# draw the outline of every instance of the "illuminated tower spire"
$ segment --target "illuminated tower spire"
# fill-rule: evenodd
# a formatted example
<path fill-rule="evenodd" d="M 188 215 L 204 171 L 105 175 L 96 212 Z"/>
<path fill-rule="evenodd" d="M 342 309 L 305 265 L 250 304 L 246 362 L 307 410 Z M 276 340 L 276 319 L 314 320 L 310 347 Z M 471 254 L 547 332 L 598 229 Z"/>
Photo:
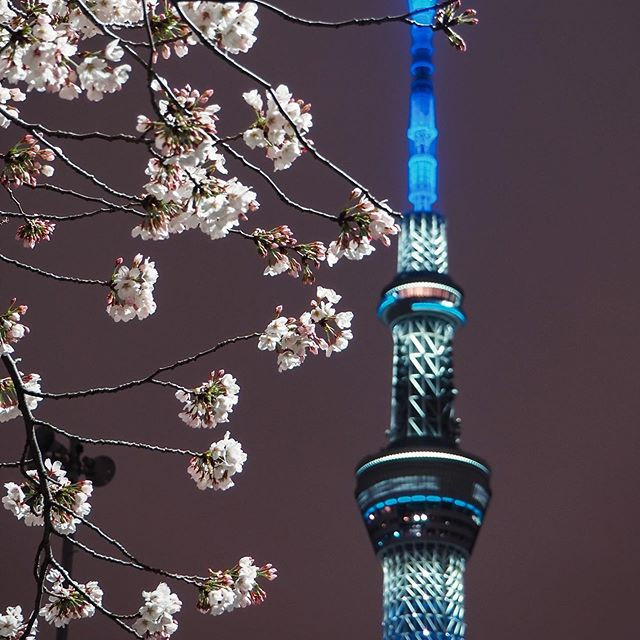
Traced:
<path fill-rule="evenodd" d="M 383 292 L 378 312 L 391 330 L 394 344 L 391 415 L 387 447 L 358 464 L 356 496 L 372 543 L 383 569 L 383 640 L 460 640 L 464 638 L 464 571 L 490 499 L 489 468 L 483 460 L 459 449 L 459 422 L 454 413 L 455 388 L 453 384 L 452 343 L 455 331 L 464 321 L 461 289 L 449 278 L 445 219 L 433 209 L 437 198 L 436 120 L 432 77 L 433 32 L 429 27 L 412 26 L 411 96 L 408 169 L 410 211 L 405 214 L 399 243 L 397 276 Z M 433 0 L 409 0 L 410 11 L 426 9 L 413 17 L 422 24 L 431 25 Z"/>

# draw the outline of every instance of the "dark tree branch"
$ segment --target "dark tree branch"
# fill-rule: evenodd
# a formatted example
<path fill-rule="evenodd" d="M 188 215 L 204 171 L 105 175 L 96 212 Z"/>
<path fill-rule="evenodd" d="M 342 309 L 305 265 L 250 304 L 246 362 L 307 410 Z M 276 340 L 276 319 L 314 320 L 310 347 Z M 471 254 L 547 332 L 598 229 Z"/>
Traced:
<path fill-rule="evenodd" d="M 204 350 L 196 354 L 186 357 L 171 364 L 157 368 L 154 372 L 144 377 L 133 380 L 110 387 L 99 387 L 79 391 L 62 393 L 40 393 L 31 391 L 26 393 L 35 397 L 54 399 L 68 399 L 108 393 L 114 393 L 128 389 L 137 386 L 150 383 L 155 383 L 154 378 L 162 373 L 173 370 L 194 362 L 205 356 L 213 353 L 225 347 L 238 342 L 253 339 L 259 337 L 259 332 L 253 333 L 224 340 L 211 347 Z"/>
<path fill-rule="evenodd" d="M 0 254 L 0 260 L 18 267 L 32 272 L 45 277 L 60 281 L 73 282 L 73 283 L 106 286 L 110 285 L 109 281 L 105 281 L 58 275 L 21 262 Z"/>
<path fill-rule="evenodd" d="M 206 48 L 227 64 L 265 89 L 270 95 L 285 119 L 291 127 L 300 143 L 322 164 L 356 188 L 360 189 L 373 204 L 397 217 L 402 217 L 400 213 L 392 210 L 385 204 L 375 199 L 367 188 L 319 152 L 315 148 L 300 131 L 279 101 L 271 84 L 261 77 L 220 50 L 218 46 L 207 38 L 184 12 L 177 0 L 171 0 L 171 4 L 175 7 L 181 18 L 185 22 Z"/>
<path fill-rule="evenodd" d="M 162 453 L 176 454 L 186 456 L 195 456 L 200 454 L 197 452 L 177 448 L 165 447 L 144 443 L 135 442 L 116 439 L 92 438 L 78 435 L 45 421 L 36 419 L 35 424 L 47 427 L 60 434 L 77 441 L 89 444 L 94 444 L 112 446 L 119 446 L 142 449 Z M 13 466 L 17 463 L 5 463 L 5 466 Z"/>

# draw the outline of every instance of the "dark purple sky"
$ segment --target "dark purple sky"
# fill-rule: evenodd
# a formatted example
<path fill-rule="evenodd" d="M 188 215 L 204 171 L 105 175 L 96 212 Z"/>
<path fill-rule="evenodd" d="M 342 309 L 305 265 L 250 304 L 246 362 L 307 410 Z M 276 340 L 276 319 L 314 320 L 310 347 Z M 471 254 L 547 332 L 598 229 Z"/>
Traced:
<path fill-rule="evenodd" d="M 552 4 L 476 0 L 482 25 L 467 33 L 470 52 L 459 56 L 439 39 L 436 82 L 440 141 L 440 208 L 448 216 L 452 276 L 465 288 L 469 323 L 456 337 L 456 372 L 464 448 L 485 457 L 493 466 L 494 499 L 467 573 L 469 640 L 634 637 L 638 563 L 633 541 L 638 526 L 637 329 L 638 178 L 638 4 L 622 0 L 613 7 L 591 0 Z M 235 347 L 181 371 L 171 379 L 192 387 L 213 368 L 224 368 L 237 376 L 243 392 L 228 427 L 249 453 L 249 461 L 234 490 L 224 493 L 198 492 L 183 470 L 187 460 L 109 449 L 89 449 L 116 458 L 119 472 L 111 485 L 94 493 L 92 517 L 148 561 L 193 573 L 230 565 L 246 553 L 281 570 L 265 605 L 217 618 L 200 616 L 188 589 L 176 588 L 185 605 L 178 637 L 336 638 L 379 638 L 381 575 L 352 496 L 354 464 L 382 445 L 389 417 L 391 338 L 374 314 L 379 292 L 395 272 L 395 247 L 360 263 L 346 263 L 321 271 L 319 283 L 337 288 L 356 315 L 353 346 L 329 360 L 315 358 L 293 372 L 277 375 L 272 354 L 259 353 L 252 343 Z M 131 218 L 118 215 L 58 226 L 53 241 L 31 253 L 14 243 L 15 223 L 0 227 L 2 252 L 62 273 L 107 278 L 115 256 L 142 252 L 156 259 L 158 313 L 143 322 L 116 325 L 104 314 L 103 291 L 46 281 L 4 265 L 0 271 L 0 301 L 16 296 L 31 307 L 26 320 L 33 333 L 18 348 L 24 370 L 42 373 L 47 391 L 69 390 L 127 380 L 231 336 L 265 327 L 277 302 L 298 315 L 312 293 L 290 278 L 266 279 L 250 245 L 235 238 L 212 242 L 196 231 L 159 244 L 130 239 Z M 317 32 L 263 15 L 257 46 L 241 60 L 313 104 L 313 139 L 322 150 L 399 209 L 404 207 L 408 84 L 408 29 L 400 25 Z M 38 414 L 74 431 L 203 449 L 225 432 L 194 432 L 178 420 L 176 399 L 158 387 L 107 398 L 42 403 Z M 53 126 L 131 130 L 146 97 L 133 78 L 125 92 L 96 105 L 62 103 L 50 97 L 35 101 L 23 113 Z M 0 607 L 32 601 L 31 561 L 40 531 L 26 529 L 5 512 L 0 525 Z M 197 51 L 165 72 L 173 81 L 214 88 L 223 108 L 220 131 L 233 134 L 249 115 L 238 94 L 253 87 Z M 81 559 L 76 563 L 77 580 L 98 579 L 105 589 L 105 604 L 121 612 L 138 609 L 140 589 L 155 587 L 159 579 Z M 320 207 L 339 209 L 350 189 L 306 157 L 279 178 L 297 198 Z M 137 192 L 143 180 L 144 158 L 125 147 L 82 145 L 69 152 L 122 188 Z M 257 178 L 242 176 L 257 187 L 262 206 L 245 228 L 289 223 L 300 238 L 330 240 L 336 230 L 284 208 Z M 387 0 L 318 3 L 283 0 L 280 5 L 310 17 L 347 17 L 402 12 L 403 2 Z M 97 618 L 72 625 L 70 639 L 112 640 L 120 631 Z M 3 424 L 3 460 L 19 456 L 20 423 Z M 64 213 L 71 202 L 27 197 L 28 207 Z M 2 133 L 3 148 L 14 141 L 15 129 Z M 13 471 L 2 471 L 2 482 L 16 479 Z"/>

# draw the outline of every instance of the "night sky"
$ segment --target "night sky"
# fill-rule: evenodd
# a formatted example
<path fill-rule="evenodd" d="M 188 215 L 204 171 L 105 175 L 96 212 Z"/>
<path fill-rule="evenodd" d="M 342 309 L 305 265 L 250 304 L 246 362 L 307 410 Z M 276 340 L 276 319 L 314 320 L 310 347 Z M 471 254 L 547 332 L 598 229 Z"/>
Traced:
<path fill-rule="evenodd" d="M 637 327 L 638 179 L 638 5 L 633 2 L 518 3 L 507 0 L 474 0 L 482 23 L 464 31 L 470 51 L 461 56 L 438 37 L 436 84 L 439 129 L 440 209 L 449 219 L 450 272 L 465 290 L 469 323 L 455 337 L 455 359 L 463 446 L 492 464 L 494 498 L 467 571 L 467 619 L 469 640 L 634 637 L 638 564 L 634 543 L 638 529 Z M 111 397 L 41 403 L 37 414 L 74 432 L 147 441 L 202 450 L 230 429 L 247 450 L 250 459 L 231 492 L 199 492 L 185 473 L 187 459 L 93 446 L 86 453 L 112 455 L 118 467 L 113 483 L 94 492 L 92 518 L 148 562 L 190 574 L 230 566 L 243 554 L 276 564 L 280 573 L 264 605 L 214 618 L 195 612 L 195 592 L 175 584 L 184 605 L 177 638 L 354 639 L 380 638 L 381 576 L 353 498 L 355 464 L 382 446 L 389 419 L 391 355 L 390 333 L 374 316 L 380 290 L 395 274 L 395 244 L 359 263 L 343 262 L 320 271 L 319 281 L 344 295 L 340 308 L 355 311 L 354 341 L 346 353 L 309 359 L 301 368 L 278 375 L 274 357 L 245 342 L 185 368 L 168 378 L 192 388 L 220 367 L 236 375 L 242 391 L 230 423 L 211 432 L 193 431 L 178 419 L 179 403 L 163 387 L 142 388 Z M 130 238 L 133 219 L 117 214 L 57 226 L 53 241 L 30 252 L 14 242 L 15 221 L 0 227 L 1 252 L 60 273 L 107 279 L 116 256 L 151 255 L 159 270 L 156 314 L 145 321 L 117 325 L 104 314 L 104 290 L 47 281 L 4 264 L 0 269 L 0 300 L 18 299 L 31 307 L 25 320 L 32 333 L 17 348 L 24 371 L 39 371 L 49 392 L 117 384 L 233 336 L 264 328 L 278 302 L 293 316 L 303 312 L 313 290 L 286 276 L 267 280 L 252 244 L 235 237 L 213 242 L 196 230 L 155 244 Z M 400 210 L 405 207 L 409 29 L 402 25 L 315 31 L 262 13 L 258 44 L 240 60 L 314 105 L 312 138 L 319 149 Z M 136 115 L 149 112 L 138 69 L 124 91 L 99 103 L 67 103 L 46 95 L 24 104 L 23 116 L 53 126 L 133 132 Z M 222 109 L 219 130 L 224 135 L 239 131 L 252 115 L 239 94 L 254 87 L 197 49 L 181 62 L 170 61 L 164 72 L 174 86 L 188 82 L 201 89 L 213 87 Z M 32 558 L 42 530 L 27 529 L 4 510 L 0 515 L 0 609 L 17 604 L 29 610 L 33 599 Z M 114 143 L 68 144 L 69 154 L 123 189 L 138 193 L 144 180 L 145 154 Z M 73 572 L 78 581 L 99 580 L 105 591 L 105 606 L 131 613 L 141 605 L 140 590 L 155 588 L 160 578 L 78 557 Z M 261 205 L 244 229 L 290 224 L 299 239 L 331 241 L 338 228 L 285 208 L 258 177 L 241 172 L 230 160 L 228 168 L 257 189 Z M 338 212 L 351 189 L 308 157 L 276 177 L 296 199 Z M 302 15 L 328 19 L 402 12 L 400 0 L 281 1 L 280 5 Z M 112 640 L 124 633 L 98 616 L 70 626 L 70 639 Z M 3 425 L 2 460 L 19 458 L 23 426 L 17 420 Z M 28 211 L 72 212 L 72 201 L 25 193 Z M 16 140 L 17 128 L 2 132 L 2 150 Z M 56 176 L 67 185 L 80 184 L 61 167 Z M 18 480 L 16 471 L 2 470 L 0 481 Z"/>

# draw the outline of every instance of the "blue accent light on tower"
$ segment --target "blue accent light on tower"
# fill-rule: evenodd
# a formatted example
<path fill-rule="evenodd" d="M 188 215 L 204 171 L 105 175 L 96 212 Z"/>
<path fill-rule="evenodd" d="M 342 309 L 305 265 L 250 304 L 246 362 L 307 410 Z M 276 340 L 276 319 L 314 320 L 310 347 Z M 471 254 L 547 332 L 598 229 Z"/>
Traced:
<path fill-rule="evenodd" d="M 412 26 L 412 58 L 411 71 L 412 79 L 410 109 L 410 123 L 407 134 L 409 145 L 408 177 L 409 187 L 408 198 L 415 211 L 430 211 L 437 200 L 437 170 L 436 147 L 438 133 L 435 116 L 435 105 L 432 81 L 433 30 Z M 413 15 L 415 21 L 428 25 L 432 22 L 434 13 L 432 0 L 409 0 L 409 11 L 427 10 Z"/>
<path fill-rule="evenodd" d="M 434 209 L 437 199 L 437 133 L 433 84 L 433 31 L 429 26 L 433 21 L 435 0 L 408 0 L 408 7 L 419 26 L 411 26 L 411 83 L 408 174 L 410 212 L 404 214 L 398 248 L 397 276 L 383 291 L 377 314 L 391 330 L 394 345 L 392 383 L 391 416 L 387 447 L 359 462 L 356 472 L 356 497 L 372 546 L 383 567 L 383 640 L 463 640 L 465 635 L 464 608 L 464 572 L 490 501 L 490 469 L 485 461 L 459 449 L 460 424 L 453 408 L 457 392 L 453 382 L 452 346 L 455 330 L 465 323 L 462 289 L 449 277 L 448 253 L 445 218 Z"/>

